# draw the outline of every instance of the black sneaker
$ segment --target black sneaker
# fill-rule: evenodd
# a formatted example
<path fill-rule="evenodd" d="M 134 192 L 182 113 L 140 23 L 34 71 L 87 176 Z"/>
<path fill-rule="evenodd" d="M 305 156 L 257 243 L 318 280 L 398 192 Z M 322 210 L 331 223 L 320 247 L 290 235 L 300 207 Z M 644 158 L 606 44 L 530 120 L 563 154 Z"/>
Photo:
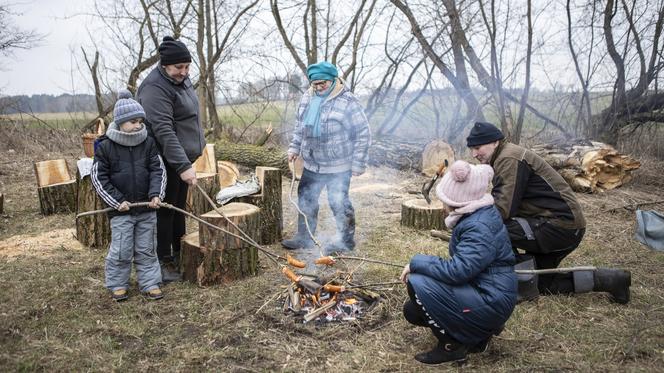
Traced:
<path fill-rule="evenodd" d="M 492 338 L 490 335 L 489 337 L 470 347 L 468 350 L 469 353 L 482 353 L 486 351 Z"/>
<path fill-rule="evenodd" d="M 461 344 L 449 343 L 443 343 L 439 342 L 432 350 L 415 355 L 415 359 L 420 362 L 426 364 L 431 364 L 429 365 L 451 362 L 464 363 L 467 359 L 467 355 L 468 351 L 467 347 Z"/>

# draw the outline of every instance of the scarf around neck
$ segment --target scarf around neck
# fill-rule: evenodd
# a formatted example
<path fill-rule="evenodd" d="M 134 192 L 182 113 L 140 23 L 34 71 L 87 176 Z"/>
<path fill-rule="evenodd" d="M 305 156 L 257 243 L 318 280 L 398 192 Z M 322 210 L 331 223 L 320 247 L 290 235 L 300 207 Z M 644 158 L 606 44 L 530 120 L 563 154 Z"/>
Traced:
<path fill-rule="evenodd" d="M 456 225 L 463 215 L 470 214 L 483 207 L 490 206 L 494 204 L 494 200 L 491 194 L 485 193 L 480 199 L 467 202 L 464 206 L 456 207 L 445 219 L 445 223 L 448 228 L 452 229 Z"/>
<path fill-rule="evenodd" d="M 121 131 L 119 127 L 115 122 L 111 122 L 106 133 L 107 137 L 116 143 L 125 146 L 135 146 L 143 142 L 147 137 L 147 131 L 144 123 L 141 128 L 141 129 L 135 132 L 125 132 Z"/>
<path fill-rule="evenodd" d="M 304 125 L 311 128 L 311 132 L 313 137 L 320 137 L 320 117 L 322 104 L 325 100 L 330 94 L 333 90 L 336 84 L 336 78 L 328 89 L 324 93 L 318 94 L 315 90 L 310 100 L 305 113 Z"/>

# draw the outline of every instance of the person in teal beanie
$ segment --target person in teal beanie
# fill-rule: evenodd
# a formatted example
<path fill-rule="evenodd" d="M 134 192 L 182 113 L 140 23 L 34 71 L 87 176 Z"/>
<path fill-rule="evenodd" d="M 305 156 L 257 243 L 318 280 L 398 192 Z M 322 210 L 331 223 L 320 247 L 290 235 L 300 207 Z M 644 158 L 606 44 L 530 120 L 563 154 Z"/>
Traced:
<path fill-rule="evenodd" d="M 311 87 L 303 96 L 298 107 L 295 127 L 288 151 L 288 162 L 293 162 L 300 156 L 304 162 L 304 169 L 298 188 L 298 204 L 305 216 L 312 233 L 316 230 L 319 205 L 318 200 L 323 189 L 327 187 L 328 201 L 335 218 L 337 229 L 337 236 L 324 246 L 326 253 L 349 251 L 354 249 L 355 218 L 352 204 L 349 197 L 349 188 L 351 177 L 361 175 L 365 171 L 371 136 L 367 118 L 359 101 L 353 94 L 338 73 L 337 67 L 326 61 L 308 65 L 307 74 Z M 282 245 L 288 249 L 300 249 L 311 248 L 315 245 L 307 230 L 304 216 L 300 215 L 298 219 L 298 230 L 293 238 L 282 241 Z"/>

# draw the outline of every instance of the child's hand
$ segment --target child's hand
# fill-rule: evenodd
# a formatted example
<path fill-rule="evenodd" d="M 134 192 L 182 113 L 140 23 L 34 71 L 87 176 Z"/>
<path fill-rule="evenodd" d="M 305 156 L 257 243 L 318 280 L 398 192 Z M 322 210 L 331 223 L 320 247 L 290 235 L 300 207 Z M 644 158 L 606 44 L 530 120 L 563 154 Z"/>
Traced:
<path fill-rule="evenodd" d="M 409 272 L 410 274 L 410 269 L 409 264 L 406 264 L 400 276 L 400 280 L 405 284 L 407 283 L 408 277 Z"/>
<path fill-rule="evenodd" d="M 157 209 L 160 207 L 159 204 L 161 201 L 159 197 L 153 197 L 150 202 L 149 205 L 150 208 Z"/>
<path fill-rule="evenodd" d="M 130 209 L 129 202 L 127 201 L 125 201 L 121 203 L 117 209 L 119 211 L 128 211 Z"/>

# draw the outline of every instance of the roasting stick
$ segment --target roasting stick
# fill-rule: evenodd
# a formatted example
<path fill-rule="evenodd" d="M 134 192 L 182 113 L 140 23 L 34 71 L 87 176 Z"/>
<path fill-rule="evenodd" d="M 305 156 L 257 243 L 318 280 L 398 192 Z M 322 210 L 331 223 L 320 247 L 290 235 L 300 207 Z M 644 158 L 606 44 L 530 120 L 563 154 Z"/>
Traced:
<path fill-rule="evenodd" d="M 298 204 L 293 200 L 292 196 L 296 177 L 295 172 L 295 167 L 293 163 L 294 162 L 290 162 L 292 166 L 293 173 L 290 184 L 289 196 L 289 200 L 294 207 L 295 207 L 298 212 L 298 214 L 303 216 L 307 232 L 312 239 L 316 246 L 318 247 L 320 256 L 323 257 L 323 252 L 322 247 L 319 241 L 315 237 L 311 231 L 306 215 L 302 212 Z"/>
<path fill-rule="evenodd" d="M 261 247 L 252 240 L 248 240 L 238 235 L 228 231 L 220 227 L 214 225 L 186 211 L 165 202 L 161 202 L 157 205 L 161 207 L 171 209 L 190 217 L 205 225 L 237 238 L 255 247 L 266 255 L 271 260 L 276 264 L 283 267 L 277 260 L 288 260 Z M 101 213 L 105 213 L 116 209 L 109 207 L 104 209 L 90 211 L 78 214 L 75 219 L 82 217 Z M 130 203 L 128 207 L 147 207 L 150 202 L 139 202 L 137 203 Z M 244 233 L 240 229 L 236 227 L 240 232 Z M 231 221 L 231 225 L 235 225 Z"/>
<path fill-rule="evenodd" d="M 286 266 L 278 262 L 278 260 L 288 261 L 288 259 L 263 248 L 252 239 L 247 240 L 245 238 L 214 225 L 186 211 L 164 202 L 157 204 L 161 207 L 174 210 L 192 218 L 205 225 L 242 240 L 255 247 L 263 253 L 278 266 L 284 268 Z M 576 266 L 578 267 L 558 268 L 531 270 L 514 270 L 518 274 L 542 274 L 565 273 L 580 271 L 591 271 L 597 268 L 593 266 Z M 335 259 L 356 260 L 402 268 L 405 265 L 373 259 L 349 256 L 341 256 L 333 257 L 329 256 L 333 261 L 330 265 L 333 265 Z M 107 213 L 116 209 L 109 207 L 103 209 L 84 212 L 76 215 L 76 219 L 83 217 L 101 213 Z M 128 207 L 147 207 L 150 202 L 139 202 L 137 203 L 130 203 Z M 237 227 L 234 223 L 229 221 L 234 227 L 248 237 L 244 232 Z M 221 214 L 224 218 L 229 219 L 223 214 Z M 321 257 L 320 259 L 329 257 Z"/>

